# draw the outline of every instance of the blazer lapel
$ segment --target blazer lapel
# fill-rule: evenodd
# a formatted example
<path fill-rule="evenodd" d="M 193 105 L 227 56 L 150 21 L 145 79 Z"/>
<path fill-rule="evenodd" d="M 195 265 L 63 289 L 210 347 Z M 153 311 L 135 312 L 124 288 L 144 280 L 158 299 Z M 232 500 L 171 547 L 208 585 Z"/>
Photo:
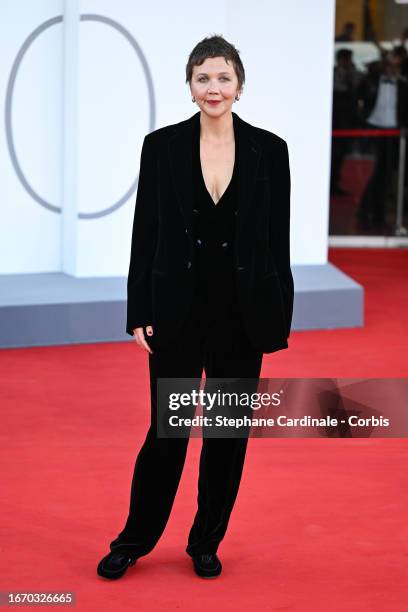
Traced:
<path fill-rule="evenodd" d="M 192 241 L 193 219 L 193 203 L 194 191 L 192 165 L 193 129 L 200 130 L 200 110 L 188 119 L 175 126 L 168 142 L 168 148 L 169 162 L 175 191 L 177 195 L 179 205 L 190 241 Z M 261 155 L 261 144 L 256 140 L 252 131 L 252 126 L 241 119 L 236 113 L 232 112 L 235 137 L 238 168 L 237 210 L 236 221 L 236 243 L 238 241 L 245 223 L 245 219 L 250 210 L 254 191 L 254 185 Z"/>
<path fill-rule="evenodd" d="M 246 224 L 247 215 L 251 212 L 251 207 L 257 204 L 253 200 L 255 189 L 255 181 L 258 171 L 262 148 L 260 143 L 254 138 L 252 127 L 233 112 L 234 129 L 236 136 L 236 142 L 238 154 L 238 195 L 236 225 L 236 242 L 238 243 L 242 231 Z"/>

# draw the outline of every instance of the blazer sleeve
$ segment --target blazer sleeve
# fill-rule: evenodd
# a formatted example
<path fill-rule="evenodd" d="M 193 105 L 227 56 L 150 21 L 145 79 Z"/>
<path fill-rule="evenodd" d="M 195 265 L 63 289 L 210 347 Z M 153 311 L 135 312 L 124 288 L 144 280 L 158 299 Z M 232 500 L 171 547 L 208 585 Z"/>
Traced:
<path fill-rule="evenodd" d="M 291 180 L 288 147 L 286 141 L 280 139 L 280 150 L 277 165 L 274 175 L 276 177 L 277 189 L 274 189 L 273 201 L 273 205 L 276 209 L 275 214 L 271 215 L 271 221 L 270 236 L 272 236 L 272 242 L 271 247 L 274 257 L 275 262 L 282 291 L 282 295 L 286 322 L 286 331 L 287 337 L 289 337 L 292 323 L 294 294 L 294 284 L 291 270 L 290 255 L 290 214 Z"/>
<path fill-rule="evenodd" d="M 151 268 L 157 242 L 158 209 L 157 194 L 157 158 L 151 134 L 147 134 L 144 139 L 141 152 L 139 177 L 136 197 L 131 244 L 130 262 L 127 283 L 127 313 L 126 332 L 133 337 L 133 328 L 152 324 Z"/>

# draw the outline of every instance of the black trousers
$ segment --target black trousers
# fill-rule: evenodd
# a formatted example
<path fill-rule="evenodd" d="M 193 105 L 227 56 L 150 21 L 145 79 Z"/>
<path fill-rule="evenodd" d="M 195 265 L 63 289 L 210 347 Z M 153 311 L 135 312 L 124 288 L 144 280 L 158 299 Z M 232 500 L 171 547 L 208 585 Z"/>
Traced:
<path fill-rule="evenodd" d="M 203 367 L 207 377 L 237 377 L 257 379 L 261 369 L 263 353 L 253 347 L 246 334 L 235 299 L 227 310 L 214 308 L 213 315 L 198 298 L 193 301 L 191 311 L 176 342 L 165 349 L 155 349 L 154 340 L 145 334 L 146 339 L 154 351 L 149 357 L 151 400 L 151 424 L 136 460 L 131 488 L 129 515 L 124 528 L 110 546 L 111 551 L 118 550 L 140 557 L 149 553 L 155 546 L 164 530 L 170 515 L 184 465 L 189 438 L 157 438 L 157 381 L 158 377 L 201 378 Z M 203 437 L 199 467 L 197 511 L 190 530 L 186 551 L 191 556 L 202 553 L 215 553 L 226 532 L 230 516 L 238 491 L 244 464 L 248 438 L 217 438 Z"/>
<path fill-rule="evenodd" d="M 398 168 L 399 146 L 399 140 L 395 137 L 378 136 L 373 139 L 373 146 L 375 158 L 375 163 L 373 172 L 367 184 L 361 197 L 357 214 L 359 218 L 366 219 L 371 216 L 374 223 L 379 226 L 384 225 L 386 218 L 386 211 L 387 197 L 392 176 L 393 171 Z M 371 129 L 376 127 L 366 122 L 365 127 Z M 385 129 L 379 127 L 375 129 Z"/>

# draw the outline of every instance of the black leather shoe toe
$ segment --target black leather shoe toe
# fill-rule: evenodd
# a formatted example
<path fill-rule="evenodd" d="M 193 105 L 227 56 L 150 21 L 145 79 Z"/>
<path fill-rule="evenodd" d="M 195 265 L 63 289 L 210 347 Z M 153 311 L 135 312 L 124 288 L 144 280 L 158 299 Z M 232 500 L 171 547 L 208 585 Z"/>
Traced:
<path fill-rule="evenodd" d="M 127 554 L 112 551 L 99 562 L 97 569 L 97 574 L 102 577 L 110 579 L 117 579 L 123 576 L 127 570 L 128 567 L 135 565 L 137 559 Z"/>
<path fill-rule="evenodd" d="M 215 553 L 206 553 L 193 556 L 192 559 L 195 571 L 198 576 L 206 578 L 212 578 L 218 576 L 222 570 L 222 566 L 221 562 L 218 557 Z"/>

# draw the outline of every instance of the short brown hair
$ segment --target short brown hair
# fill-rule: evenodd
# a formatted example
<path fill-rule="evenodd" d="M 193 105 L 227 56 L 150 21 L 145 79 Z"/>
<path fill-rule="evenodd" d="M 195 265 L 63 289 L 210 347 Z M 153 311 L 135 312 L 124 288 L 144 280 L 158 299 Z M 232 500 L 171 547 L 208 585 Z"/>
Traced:
<path fill-rule="evenodd" d="M 186 67 L 186 83 L 191 83 L 193 67 L 201 65 L 209 57 L 223 57 L 227 60 L 231 61 L 238 79 L 238 88 L 241 89 L 245 81 L 245 71 L 237 49 L 220 35 L 214 35 L 205 38 L 198 43 L 191 52 Z"/>

